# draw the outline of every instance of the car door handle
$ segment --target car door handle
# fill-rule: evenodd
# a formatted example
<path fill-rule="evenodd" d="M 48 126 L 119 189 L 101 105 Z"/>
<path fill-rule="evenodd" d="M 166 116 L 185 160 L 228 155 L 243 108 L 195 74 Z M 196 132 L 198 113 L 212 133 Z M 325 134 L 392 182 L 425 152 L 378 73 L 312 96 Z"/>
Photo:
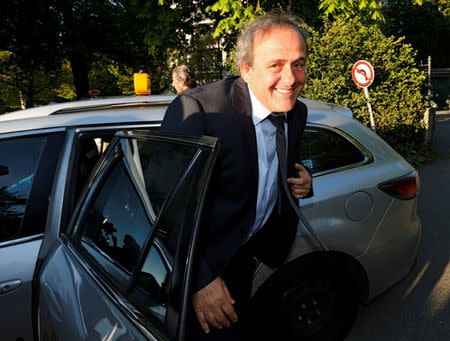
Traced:
<path fill-rule="evenodd" d="M 0 295 L 15 290 L 21 286 L 22 282 L 21 280 L 15 280 L 11 281 L 5 282 L 0 283 Z"/>

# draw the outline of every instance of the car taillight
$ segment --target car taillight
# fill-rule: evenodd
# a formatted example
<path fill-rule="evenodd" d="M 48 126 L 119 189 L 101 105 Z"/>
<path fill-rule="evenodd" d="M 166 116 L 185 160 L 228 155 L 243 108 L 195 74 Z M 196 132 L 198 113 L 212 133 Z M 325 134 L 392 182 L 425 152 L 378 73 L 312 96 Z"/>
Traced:
<path fill-rule="evenodd" d="M 378 186 L 381 190 L 390 195 L 398 199 L 402 200 L 406 200 L 414 198 L 418 192 L 419 188 L 419 177 L 417 171 L 414 171 L 409 174 L 404 176 L 381 183 Z"/>

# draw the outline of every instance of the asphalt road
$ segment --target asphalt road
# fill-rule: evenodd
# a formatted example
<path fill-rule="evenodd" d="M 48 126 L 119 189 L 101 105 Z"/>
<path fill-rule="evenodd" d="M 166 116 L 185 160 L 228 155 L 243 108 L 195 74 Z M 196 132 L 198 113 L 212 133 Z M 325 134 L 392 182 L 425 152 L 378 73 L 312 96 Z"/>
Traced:
<path fill-rule="evenodd" d="M 358 318 L 347 340 L 348 341 L 446 341 L 450 339 L 450 197 L 450 111 L 438 112 L 436 119 L 436 127 L 433 140 L 436 151 L 436 159 L 419 168 L 421 187 L 418 205 L 418 213 L 422 222 L 423 231 L 421 247 L 416 263 L 409 274 L 398 284 L 366 306 L 361 307 Z"/>

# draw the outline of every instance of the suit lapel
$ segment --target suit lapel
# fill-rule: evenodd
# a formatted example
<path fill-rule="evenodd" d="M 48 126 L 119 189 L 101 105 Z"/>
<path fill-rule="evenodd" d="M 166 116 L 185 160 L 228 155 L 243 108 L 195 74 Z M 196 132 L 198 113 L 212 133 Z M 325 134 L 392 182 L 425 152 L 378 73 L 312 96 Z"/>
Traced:
<path fill-rule="evenodd" d="M 237 78 L 232 84 L 230 93 L 232 105 L 235 111 L 240 113 L 251 119 L 252 117 L 252 108 L 251 103 L 250 96 L 247 84 L 244 82 L 242 78 Z"/>
<path fill-rule="evenodd" d="M 256 175 L 250 180 L 252 194 L 257 197 L 258 182 L 259 176 L 258 157 L 257 152 L 256 135 L 252 117 L 252 108 L 250 96 L 247 84 L 243 80 L 242 78 L 237 78 L 233 83 L 230 91 L 231 103 L 234 110 L 241 115 L 245 125 L 246 125 L 245 134 L 245 141 L 242 142 L 246 144 L 246 146 L 242 146 L 248 151 L 247 156 L 249 160 L 250 174 Z M 256 209 L 256 199 L 255 201 L 255 211 Z"/>

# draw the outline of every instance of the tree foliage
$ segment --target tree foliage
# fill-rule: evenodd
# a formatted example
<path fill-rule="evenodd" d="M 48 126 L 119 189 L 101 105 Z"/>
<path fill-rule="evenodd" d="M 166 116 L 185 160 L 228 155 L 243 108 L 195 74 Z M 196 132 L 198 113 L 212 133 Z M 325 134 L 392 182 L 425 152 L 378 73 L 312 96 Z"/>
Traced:
<path fill-rule="evenodd" d="M 400 37 L 404 36 L 406 42 L 410 43 L 418 52 L 417 60 L 425 62 L 428 56 L 432 56 L 432 63 L 433 67 L 450 67 L 450 15 L 446 17 L 439 4 L 426 2 L 421 6 L 414 6 L 410 0 L 390 0 L 383 8 L 383 11 L 386 21 L 382 28 L 385 34 Z"/>
<path fill-rule="evenodd" d="M 304 92 L 306 97 L 346 106 L 352 109 L 355 117 L 368 126 L 369 118 L 366 101 L 363 91 L 352 82 L 351 69 L 354 63 L 362 58 L 374 65 L 375 79 L 369 90 L 378 133 L 404 155 L 416 148 L 422 141 L 422 119 L 426 104 L 423 93 L 426 77 L 424 73 L 416 67 L 415 52 L 411 46 L 405 43 L 403 38 L 385 37 L 377 25 L 364 26 L 359 18 L 354 18 L 339 18 L 332 22 L 328 22 L 323 33 L 313 32 L 308 64 L 308 80 Z"/>
<path fill-rule="evenodd" d="M 255 18 L 255 16 L 265 13 L 260 6 L 260 1 L 258 0 L 255 3 L 231 0 L 219 0 L 211 6 L 206 7 L 206 12 L 218 12 L 223 17 L 217 24 L 214 33 L 214 37 L 218 38 L 221 34 L 235 31 L 240 31 L 245 25 L 247 23 Z"/>
<path fill-rule="evenodd" d="M 55 72 L 60 69 L 64 62 L 68 60 L 73 76 L 73 83 L 76 90 L 77 98 L 87 97 L 89 93 L 89 74 L 92 66 L 107 57 L 115 63 L 138 69 L 147 64 L 148 58 L 148 46 L 145 42 L 146 27 L 143 23 L 147 19 L 136 16 L 136 5 L 134 1 L 124 0 L 113 1 L 105 0 L 11 0 L 5 4 L 6 10 L 1 12 L 0 37 L 0 49 L 11 53 L 10 62 L 29 77 L 37 72 L 44 71 Z M 33 93 L 26 94 L 31 103 Z"/>
<path fill-rule="evenodd" d="M 361 16 L 365 16 L 369 17 L 374 20 L 384 20 L 380 10 L 381 6 L 381 0 L 321 0 L 320 8 L 324 10 L 324 14 L 328 15 L 331 14 L 336 15 L 334 14 L 349 16 L 353 16 L 357 14 Z"/>
<path fill-rule="evenodd" d="M 290 1 L 270 0 L 249 0 L 245 1 L 227 0 L 218 0 L 211 6 L 206 7 L 207 13 L 218 13 L 219 17 L 216 20 L 214 35 L 216 37 L 229 35 L 231 33 L 239 31 L 245 26 L 245 24 L 252 20 L 257 16 L 274 9 L 283 10 L 295 14 L 305 22 L 311 26 L 316 28 L 322 26 L 322 20 L 319 6 L 321 0 L 298 1 L 288 0 Z"/>
<path fill-rule="evenodd" d="M 385 17 L 383 14 L 382 8 L 390 4 L 391 0 L 322 0 L 320 7 L 326 15 L 343 15 L 347 17 L 356 15 L 363 16 L 370 18 L 375 21 L 384 21 Z M 421 6 L 427 4 L 437 5 L 442 13 L 448 17 L 450 14 L 450 0 L 407 0 L 409 4 Z"/>
<path fill-rule="evenodd" d="M 60 64 L 58 56 L 58 46 L 57 42 L 58 34 L 56 28 L 57 23 L 52 10 L 44 0 L 31 1 L 23 0 L 12 0 L 2 4 L 2 11 L 0 11 L 0 50 L 2 54 L 0 60 L 0 84 L 16 92 L 18 97 L 22 98 L 27 107 L 35 105 L 42 93 L 54 86 Z"/>
<path fill-rule="evenodd" d="M 144 41 L 144 31 L 140 25 L 142 23 L 136 16 L 131 3 L 126 0 L 111 1 L 105 0 L 52 0 L 54 4 L 55 15 L 59 18 L 58 23 L 61 50 L 64 58 L 70 62 L 73 74 L 74 82 L 78 98 L 87 97 L 89 90 L 89 73 L 93 64 L 106 57 L 117 63 L 132 66 L 137 65 L 144 60 L 146 48 Z"/>
<path fill-rule="evenodd" d="M 60 69 L 47 69 L 42 65 L 33 65 L 28 67 L 20 66 L 17 62 L 15 55 L 10 52 L 4 51 L 0 51 L 0 83 L 6 93 L 16 99 L 15 104 L 12 105 L 12 108 L 27 107 L 47 103 L 53 97 L 60 78 Z M 3 110 L 6 110 L 8 106 L 6 103 Z"/>

